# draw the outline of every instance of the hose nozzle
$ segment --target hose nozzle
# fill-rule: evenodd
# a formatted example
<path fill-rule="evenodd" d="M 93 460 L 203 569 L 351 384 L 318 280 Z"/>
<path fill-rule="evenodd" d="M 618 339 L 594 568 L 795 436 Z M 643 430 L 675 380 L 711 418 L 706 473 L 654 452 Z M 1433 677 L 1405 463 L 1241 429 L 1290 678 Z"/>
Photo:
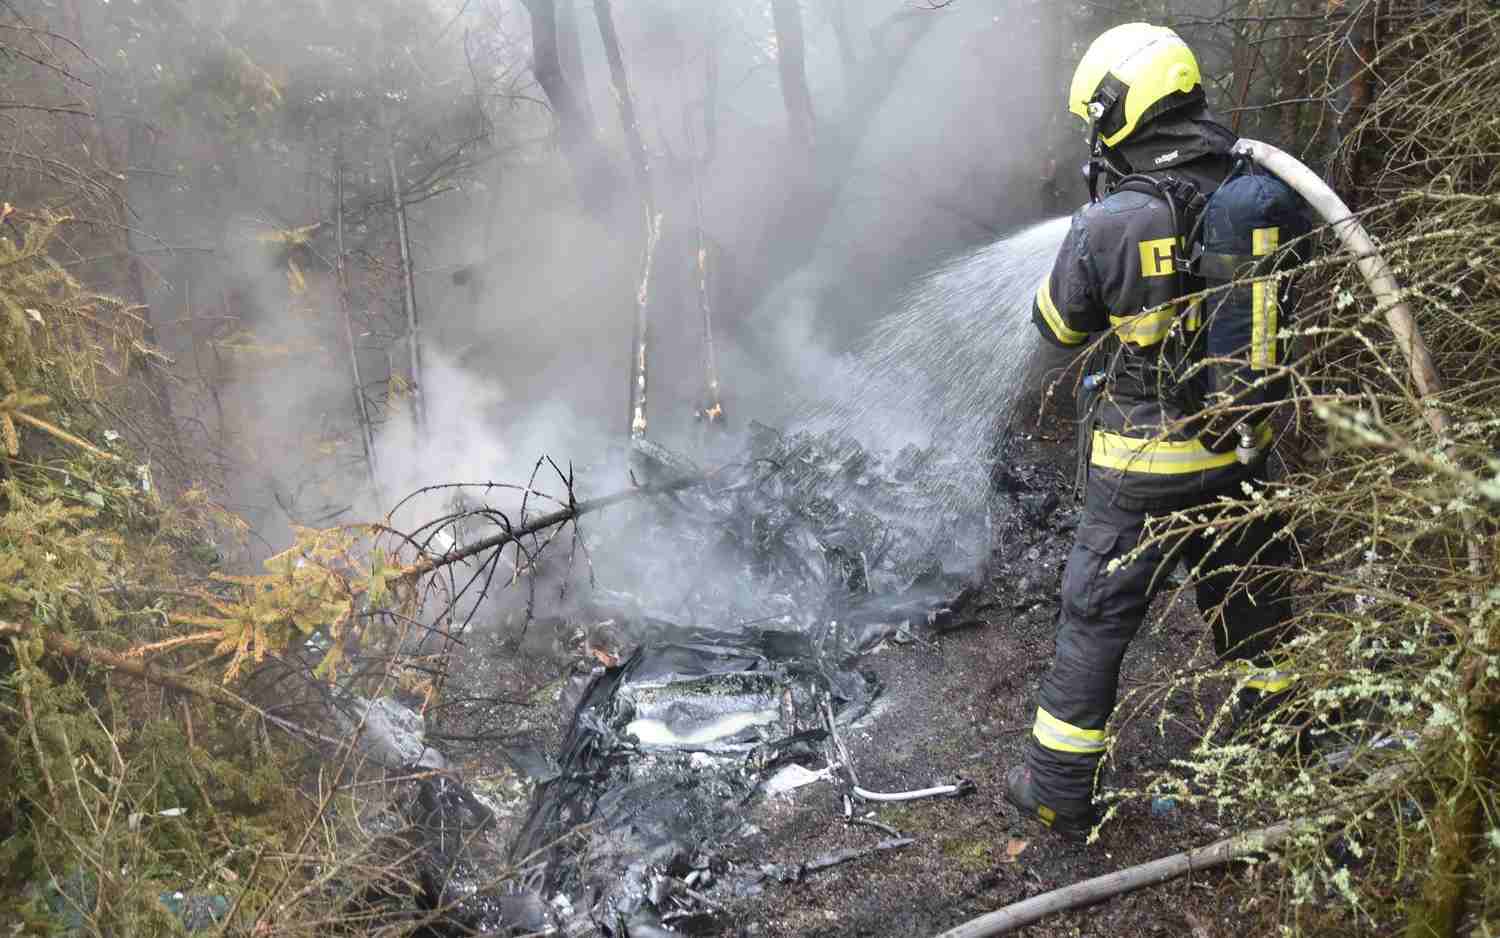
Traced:
<path fill-rule="evenodd" d="M 1238 462 L 1244 465 L 1249 465 L 1256 461 L 1262 454 L 1261 447 L 1257 445 L 1256 441 L 1250 427 L 1242 422 L 1237 428 L 1239 442 L 1235 451 Z"/>

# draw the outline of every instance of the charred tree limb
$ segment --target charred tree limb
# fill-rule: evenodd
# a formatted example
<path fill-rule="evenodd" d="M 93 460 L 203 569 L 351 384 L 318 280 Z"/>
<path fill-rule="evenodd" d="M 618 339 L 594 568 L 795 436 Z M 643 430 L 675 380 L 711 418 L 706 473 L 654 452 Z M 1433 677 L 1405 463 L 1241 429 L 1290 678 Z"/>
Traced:
<path fill-rule="evenodd" d="M 708 475 L 698 475 L 675 480 L 657 485 L 636 488 L 579 502 L 573 500 L 570 494 L 568 506 L 539 516 L 519 526 L 508 526 L 502 532 L 434 557 L 425 558 L 405 568 L 401 574 L 404 579 L 415 579 L 444 567 L 459 563 L 492 549 L 503 547 L 556 525 L 560 525 L 608 507 L 642 497 L 674 493 L 709 482 Z"/>

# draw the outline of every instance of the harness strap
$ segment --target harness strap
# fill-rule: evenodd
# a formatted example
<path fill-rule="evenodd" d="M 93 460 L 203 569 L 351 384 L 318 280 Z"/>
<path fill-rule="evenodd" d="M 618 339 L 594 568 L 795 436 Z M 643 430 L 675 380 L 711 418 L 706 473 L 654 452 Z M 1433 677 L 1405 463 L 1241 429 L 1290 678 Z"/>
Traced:
<path fill-rule="evenodd" d="M 1267 259 L 1265 255 L 1222 254 L 1204 251 L 1195 254 L 1190 265 L 1192 272 L 1201 278 L 1229 281 L 1235 280 L 1248 276 L 1257 276 L 1261 273 Z"/>

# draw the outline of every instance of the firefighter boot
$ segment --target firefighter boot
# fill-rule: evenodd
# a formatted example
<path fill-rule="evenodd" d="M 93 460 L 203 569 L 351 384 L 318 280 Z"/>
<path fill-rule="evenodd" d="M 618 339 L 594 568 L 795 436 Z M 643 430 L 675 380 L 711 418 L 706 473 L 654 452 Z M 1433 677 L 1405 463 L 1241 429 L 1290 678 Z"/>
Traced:
<path fill-rule="evenodd" d="M 1022 816 L 1038 820 L 1068 841 L 1083 842 L 1097 821 L 1096 814 L 1091 805 L 1083 810 L 1064 810 L 1061 805 L 1055 808 L 1045 803 L 1039 795 L 1031 770 L 1025 764 L 1011 767 L 1006 776 L 1006 795 L 1009 802 L 1019 809 Z"/>

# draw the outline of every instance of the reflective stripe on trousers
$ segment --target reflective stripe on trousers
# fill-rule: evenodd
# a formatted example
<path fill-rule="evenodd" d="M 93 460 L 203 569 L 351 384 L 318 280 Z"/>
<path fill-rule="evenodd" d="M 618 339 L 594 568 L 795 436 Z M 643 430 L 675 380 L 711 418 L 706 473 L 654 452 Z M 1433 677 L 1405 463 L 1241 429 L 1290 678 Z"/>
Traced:
<path fill-rule="evenodd" d="M 1085 754 L 1102 753 L 1105 749 L 1105 731 L 1082 728 L 1066 722 L 1052 715 L 1039 705 L 1034 723 L 1033 734 L 1038 742 L 1045 748 L 1062 752 Z"/>

